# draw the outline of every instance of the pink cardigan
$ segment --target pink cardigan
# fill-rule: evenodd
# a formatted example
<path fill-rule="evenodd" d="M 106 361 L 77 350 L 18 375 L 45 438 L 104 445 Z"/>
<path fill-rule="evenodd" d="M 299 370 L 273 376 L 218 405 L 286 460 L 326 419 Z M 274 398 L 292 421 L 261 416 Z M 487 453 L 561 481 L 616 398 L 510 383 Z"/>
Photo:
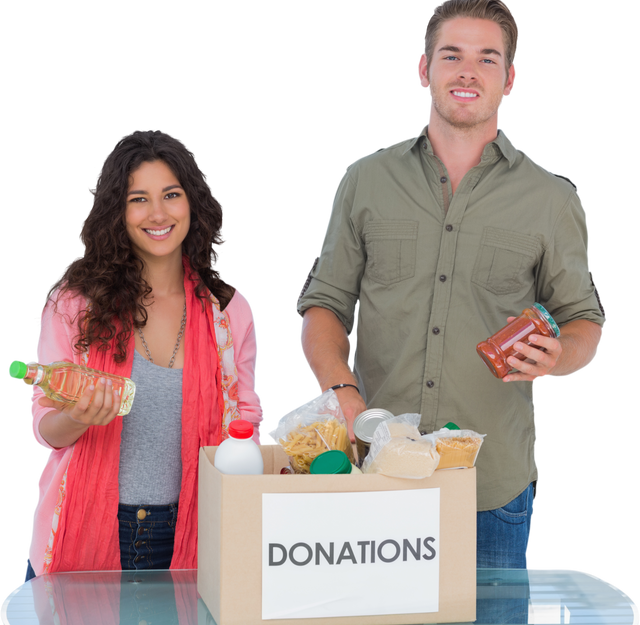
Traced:
<path fill-rule="evenodd" d="M 43 574 L 45 549 L 51 533 L 52 521 L 61 482 L 73 450 L 73 446 L 59 449 L 52 448 L 42 437 L 39 430 L 40 420 L 52 409 L 41 406 L 37 401 L 43 394 L 39 387 L 34 387 L 32 410 L 34 434 L 37 440 L 52 451 L 39 482 L 40 494 L 34 517 L 34 525 L 29 558 L 36 575 Z M 262 419 L 262 411 L 258 397 L 254 390 L 256 350 L 256 340 L 251 309 L 246 299 L 237 291 L 225 310 L 230 318 L 235 360 L 238 376 L 238 408 L 242 418 L 254 423 L 254 440 L 259 443 L 259 424 Z M 77 335 L 77 327 L 73 322 L 86 303 L 82 297 L 66 297 L 59 299 L 56 312 L 50 300 L 43 312 L 38 350 L 38 361 L 43 364 L 65 360 L 81 363 L 81 356 L 72 349 Z"/>

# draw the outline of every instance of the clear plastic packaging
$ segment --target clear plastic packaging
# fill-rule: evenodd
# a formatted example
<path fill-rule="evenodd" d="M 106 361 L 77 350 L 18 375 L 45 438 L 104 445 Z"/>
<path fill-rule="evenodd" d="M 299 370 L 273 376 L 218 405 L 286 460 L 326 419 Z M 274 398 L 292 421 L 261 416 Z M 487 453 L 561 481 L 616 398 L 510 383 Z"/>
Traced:
<path fill-rule="evenodd" d="M 443 428 L 430 435 L 435 438 L 436 449 L 440 457 L 438 469 L 453 468 L 469 468 L 474 466 L 485 435 L 481 435 L 474 431 L 464 429 L 452 430 Z"/>
<path fill-rule="evenodd" d="M 403 414 L 380 423 L 374 433 L 369 452 L 361 468 L 364 473 L 378 473 L 393 477 L 412 479 L 421 479 L 431 476 L 438 466 L 440 458 L 436 448 L 436 442 L 433 435 L 420 435 L 418 428 L 421 418 L 419 414 Z"/>
<path fill-rule="evenodd" d="M 289 457 L 292 469 L 297 473 L 309 473 L 310 464 L 319 454 L 332 449 L 338 449 L 345 453 L 352 464 L 355 460 L 352 447 L 348 436 L 347 425 L 335 392 L 329 389 L 320 396 L 293 411 L 281 418 L 276 429 L 270 434 L 283 448 Z"/>

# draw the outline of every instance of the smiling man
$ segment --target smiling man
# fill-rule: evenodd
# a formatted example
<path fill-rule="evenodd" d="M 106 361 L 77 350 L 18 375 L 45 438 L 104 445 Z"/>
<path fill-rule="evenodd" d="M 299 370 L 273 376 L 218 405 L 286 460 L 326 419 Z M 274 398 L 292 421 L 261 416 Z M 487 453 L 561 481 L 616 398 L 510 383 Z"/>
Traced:
<path fill-rule="evenodd" d="M 297 307 L 303 319 L 303 349 L 323 390 L 334 387 L 348 421 L 368 407 L 384 408 L 396 413 L 421 413 L 421 430 L 430 433 L 450 421 L 487 435 L 477 461 L 478 495 L 478 567 L 524 568 L 537 470 L 535 464 L 532 380 L 543 375 L 566 375 L 586 365 L 595 354 L 604 318 L 588 268 L 586 219 L 573 184 L 544 170 L 515 148 L 498 128 L 498 107 L 514 86 L 517 27 L 507 7 L 498 0 L 450 0 L 437 8 L 427 28 L 426 48 L 419 65 L 420 82 L 431 91 L 430 121 L 420 136 L 367 156 L 349 167 L 338 190 L 321 256 L 315 263 Z M 509 359 L 513 371 L 501 381 L 492 377 L 474 347 L 536 301 L 543 305 L 562 328 L 559 340 L 531 334 L 532 345 L 515 343 L 523 359 Z M 356 303 L 360 303 L 354 372 L 348 367 L 349 341 Z"/>

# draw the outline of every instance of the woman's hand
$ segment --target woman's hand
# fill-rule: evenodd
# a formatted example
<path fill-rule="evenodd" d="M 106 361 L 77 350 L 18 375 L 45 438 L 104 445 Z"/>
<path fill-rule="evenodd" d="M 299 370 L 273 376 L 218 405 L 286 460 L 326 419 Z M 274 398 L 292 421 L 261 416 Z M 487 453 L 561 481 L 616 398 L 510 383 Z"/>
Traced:
<path fill-rule="evenodd" d="M 76 404 L 68 404 L 43 397 L 39 399 L 40 405 L 54 408 L 78 424 L 87 426 L 96 425 L 106 425 L 114 419 L 120 408 L 121 398 L 118 391 L 114 390 L 111 379 L 100 378 L 96 385 L 89 385 Z"/>

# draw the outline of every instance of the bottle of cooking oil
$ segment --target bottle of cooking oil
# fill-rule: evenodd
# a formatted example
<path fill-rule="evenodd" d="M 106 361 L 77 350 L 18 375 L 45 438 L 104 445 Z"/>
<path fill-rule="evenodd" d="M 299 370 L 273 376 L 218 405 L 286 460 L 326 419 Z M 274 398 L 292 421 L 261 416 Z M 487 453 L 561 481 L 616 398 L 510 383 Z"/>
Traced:
<path fill-rule="evenodd" d="M 47 397 L 53 400 L 69 404 L 76 403 L 90 384 L 96 385 L 100 378 L 112 381 L 113 389 L 118 392 L 121 398 L 121 404 L 118 416 L 129 414 L 135 394 L 135 383 L 127 378 L 106 373 L 80 365 L 68 362 L 54 362 L 48 365 L 33 363 L 26 364 L 20 361 L 14 361 L 10 367 L 10 375 L 15 378 L 23 379 L 26 384 L 39 386 Z"/>

